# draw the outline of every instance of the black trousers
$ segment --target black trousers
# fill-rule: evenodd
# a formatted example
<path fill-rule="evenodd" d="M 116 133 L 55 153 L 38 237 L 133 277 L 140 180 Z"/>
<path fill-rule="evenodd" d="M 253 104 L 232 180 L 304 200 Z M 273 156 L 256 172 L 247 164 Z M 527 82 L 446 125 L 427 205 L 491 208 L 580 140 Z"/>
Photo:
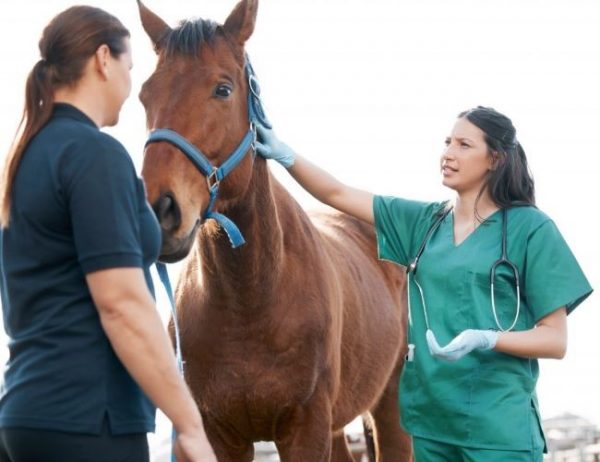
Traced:
<path fill-rule="evenodd" d="M 100 435 L 79 434 L 44 430 L 20 428 L 0 428 L 0 462 L 149 462 L 149 451 L 146 433 L 111 436 L 106 420 Z"/>

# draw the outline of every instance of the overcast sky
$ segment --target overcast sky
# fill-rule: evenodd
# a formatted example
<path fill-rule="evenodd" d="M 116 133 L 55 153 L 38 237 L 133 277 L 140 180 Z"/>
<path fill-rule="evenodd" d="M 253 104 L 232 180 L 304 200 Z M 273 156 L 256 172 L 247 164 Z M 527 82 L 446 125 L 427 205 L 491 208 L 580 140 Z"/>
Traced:
<path fill-rule="evenodd" d="M 600 2 L 592 0 L 326 0 L 261 0 L 256 30 L 247 47 L 260 80 L 267 111 L 281 138 L 346 182 L 375 192 L 433 201 L 452 196 L 440 186 L 438 159 L 457 112 L 479 104 L 492 106 L 512 118 L 536 179 L 538 205 L 556 221 L 594 287 L 600 286 L 600 248 L 596 216 L 600 190 L 598 177 L 600 166 Z M 541 377 L 538 388 L 544 418 L 569 410 L 600 424 L 599 323 L 598 297 L 595 293 L 569 317 L 569 352 L 563 361 L 541 360 Z M 0 125 L 0 153 L 8 149 L 21 111 L 26 74 L 39 57 L 37 47 L 42 28 L 56 12 L 79 2 L 60 0 L 4 0 L 0 22 Z M 137 95 L 141 83 L 150 75 L 156 61 L 149 42 L 140 27 L 135 0 L 100 0 L 86 2 L 101 7 L 118 16 L 131 31 L 134 61 L 132 98 L 125 105 L 119 126 L 108 131 L 123 142 L 139 167 L 145 134 L 145 119 Z M 199 16 L 223 22 L 235 3 L 231 0 L 146 0 L 146 4 L 173 25 L 180 19 Z M 271 167 L 305 207 L 319 207 L 295 186 L 279 166 Z"/>

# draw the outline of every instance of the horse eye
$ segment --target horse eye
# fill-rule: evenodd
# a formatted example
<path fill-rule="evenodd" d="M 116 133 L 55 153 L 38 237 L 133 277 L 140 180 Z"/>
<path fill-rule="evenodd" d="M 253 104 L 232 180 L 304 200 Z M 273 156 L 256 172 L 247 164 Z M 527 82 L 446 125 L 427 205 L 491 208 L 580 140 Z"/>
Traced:
<path fill-rule="evenodd" d="M 220 84 L 215 88 L 214 92 L 214 96 L 218 98 L 223 99 L 228 98 L 231 94 L 233 90 L 230 85 L 224 84 Z"/>

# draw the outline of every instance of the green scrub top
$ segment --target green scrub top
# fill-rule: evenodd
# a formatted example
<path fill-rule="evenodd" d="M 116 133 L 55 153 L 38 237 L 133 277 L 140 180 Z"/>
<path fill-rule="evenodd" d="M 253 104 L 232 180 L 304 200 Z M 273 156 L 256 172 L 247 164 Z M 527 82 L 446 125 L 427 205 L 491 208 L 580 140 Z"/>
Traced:
<path fill-rule="evenodd" d="M 415 344 L 414 361 L 405 362 L 400 384 L 400 407 L 403 427 L 412 435 L 466 447 L 505 450 L 535 450 L 544 445 L 535 389 L 539 372 L 537 360 L 517 357 L 493 351 L 475 350 L 454 363 L 432 357 L 425 340 L 426 325 L 420 294 L 411 276 L 410 286 L 411 318 L 408 336 L 411 343 Z M 448 214 L 430 239 L 419 261 L 416 277 L 423 290 L 430 326 L 440 344 L 445 345 L 465 329 L 498 329 L 492 312 L 490 294 L 490 268 L 501 255 L 502 211 L 497 211 L 480 225 L 459 245 L 454 245 L 453 214 Z M 517 207 L 507 210 L 507 257 L 518 267 L 521 292 L 521 310 L 514 330 L 530 330 L 543 317 L 563 306 L 570 312 L 592 292 L 591 287 L 555 224 L 549 217 L 534 207 Z M 390 197 L 376 196 L 373 204 L 379 257 L 406 266 L 412 261 L 432 223 L 443 208 L 443 203 L 425 203 Z M 516 294 L 513 274 L 509 268 L 502 266 L 497 269 L 495 285 L 495 301 L 499 320 L 503 328 L 510 327 L 516 312 Z"/>

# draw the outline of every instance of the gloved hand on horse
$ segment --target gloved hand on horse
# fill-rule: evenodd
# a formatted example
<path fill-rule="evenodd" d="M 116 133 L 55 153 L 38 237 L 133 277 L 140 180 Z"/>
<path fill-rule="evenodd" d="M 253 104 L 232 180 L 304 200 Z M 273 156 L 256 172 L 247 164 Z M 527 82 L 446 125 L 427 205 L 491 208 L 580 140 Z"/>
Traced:
<path fill-rule="evenodd" d="M 282 165 L 286 168 L 290 168 L 294 164 L 295 158 L 295 153 L 288 145 L 278 139 L 273 130 L 265 128 L 261 125 L 257 125 L 257 135 L 256 150 L 258 154 L 266 159 L 273 159 Z"/>
<path fill-rule="evenodd" d="M 479 330 L 469 329 L 462 332 L 453 339 L 449 344 L 444 347 L 440 347 L 432 331 L 428 329 L 426 333 L 426 338 L 428 345 L 431 354 L 435 357 L 452 361 L 456 361 L 475 349 L 486 350 L 490 350 L 494 348 L 496 344 L 498 336 L 498 332 L 490 330 Z"/>

